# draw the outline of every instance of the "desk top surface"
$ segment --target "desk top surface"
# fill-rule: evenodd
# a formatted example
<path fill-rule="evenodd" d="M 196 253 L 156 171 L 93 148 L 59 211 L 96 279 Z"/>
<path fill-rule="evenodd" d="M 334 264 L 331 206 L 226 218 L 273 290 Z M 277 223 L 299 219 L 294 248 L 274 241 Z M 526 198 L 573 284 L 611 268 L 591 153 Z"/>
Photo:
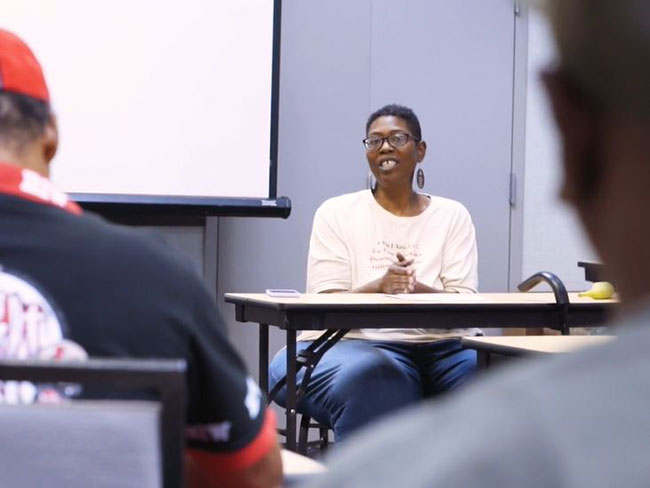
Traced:
<path fill-rule="evenodd" d="M 302 294 L 297 298 L 271 297 L 263 293 L 225 293 L 225 302 L 241 305 L 256 305 L 279 309 L 300 309 L 314 307 L 352 307 L 361 306 L 365 307 L 410 306 L 426 307 L 469 306 L 503 306 L 552 305 L 556 303 L 552 292 L 530 292 L 526 293 L 483 293 L 471 294 L 445 293 L 389 295 L 384 294 L 346 293 Z M 584 306 L 614 304 L 618 303 L 616 299 L 598 300 L 588 297 L 579 297 L 577 293 L 569 293 L 569 300 L 572 305 Z"/>
<path fill-rule="evenodd" d="M 325 467 L 322 463 L 299 454 L 282 448 L 281 454 L 284 474 L 289 475 L 314 474 L 326 471 Z"/>
<path fill-rule="evenodd" d="M 522 354 L 531 353 L 540 353 L 545 354 L 564 353 L 591 346 L 603 344 L 614 340 L 615 336 L 608 335 L 592 336 L 570 336 L 551 335 L 547 336 L 500 336 L 466 337 L 461 339 L 463 345 L 474 349 L 505 353 L 518 353 Z"/>

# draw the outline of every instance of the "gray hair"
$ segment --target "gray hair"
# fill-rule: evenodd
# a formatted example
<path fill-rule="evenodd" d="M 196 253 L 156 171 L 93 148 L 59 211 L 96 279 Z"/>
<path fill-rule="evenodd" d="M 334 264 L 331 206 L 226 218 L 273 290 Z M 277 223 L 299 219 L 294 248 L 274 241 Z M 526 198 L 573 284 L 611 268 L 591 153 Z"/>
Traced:
<path fill-rule="evenodd" d="M 561 67 L 572 77 L 607 111 L 624 114 L 650 122 L 650 0 L 537 0 L 549 14 L 558 48 Z"/>

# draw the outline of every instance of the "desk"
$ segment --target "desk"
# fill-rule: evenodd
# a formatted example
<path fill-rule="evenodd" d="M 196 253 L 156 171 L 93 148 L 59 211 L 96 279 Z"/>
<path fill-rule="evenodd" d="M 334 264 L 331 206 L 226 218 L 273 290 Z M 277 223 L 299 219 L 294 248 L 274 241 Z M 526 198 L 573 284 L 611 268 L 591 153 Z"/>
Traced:
<path fill-rule="evenodd" d="M 325 472 L 326 470 L 325 466 L 319 462 L 294 452 L 282 449 L 281 454 L 284 478 L 283 487 L 286 488 L 291 487 L 304 486 L 308 481 L 312 480 L 317 476 Z"/>
<path fill-rule="evenodd" d="M 556 304 L 553 293 L 524 293 L 403 295 L 398 298 L 381 294 L 304 294 L 297 298 L 271 298 L 264 294 L 227 293 L 224 300 L 235 305 L 236 320 L 240 322 L 259 323 L 259 382 L 263 392 L 268 393 L 268 326 L 275 326 L 286 331 L 287 357 L 287 413 L 286 432 L 288 449 L 296 450 L 296 406 L 304 388 L 297 392 L 296 375 L 298 367 L 314 368 L 315 363 L 308 364 L 308 358 L 296 358 L 296 338 L 298 330 L 322 330 L 323 345 L 328 349 L 350 329 L 357 328 L 362 324 L 364 328 L 400 328 L 529 327 L 542 327 L 561 328 L 563 312 L 570 328 L 602 324 L 615 304 L 614 300 L 596 300 L 573 293 L 569 294 L 570 303 L 566 309 Z"/>
<path fill-rule="evenodd" d="M 604 335 L 598 336 L 554 336 L 507 336 L 485 337 L 462 337 L 461 344 L 466 347 L 476 350 L 479 368 L 485 369 L 490 366 L 493 355 L 510 356 L 516 357 L 565 353 L 588 347 L 607 343 L 615 339 L 615 336 Z"/>

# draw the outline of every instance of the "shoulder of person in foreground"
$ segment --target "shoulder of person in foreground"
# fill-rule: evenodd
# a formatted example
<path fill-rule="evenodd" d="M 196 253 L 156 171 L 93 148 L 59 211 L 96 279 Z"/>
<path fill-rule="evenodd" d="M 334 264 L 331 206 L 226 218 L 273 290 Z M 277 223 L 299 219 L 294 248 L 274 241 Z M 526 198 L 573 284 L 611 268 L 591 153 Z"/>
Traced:
<path fill-rule="evenodd" d="M 279 485 L 282 475 L 280 452 L 276 438 L 274 414 L 266 409 L 263 396 L 256 383 L 248 373 L 242 360 L 228 340 L 224 323 L 198 274 L 191 267 L 190 263 L 173 251 L 167 243 L 154 233 L 106 223 L 101 219 L 90 217 L 88 224 L 110 238 L 107 242 L 114 246 L 121 246 L 119 261 L 126 263 L 137 263 L 137 269 L 147 269 L 141 283 L 163 280 L 162 286 L 175 294 L 166 298 L 179 302 L 178 306 L 188 309 L 180 315 L 186 329 L 189 350 L 183 354 L 188 362 L 188 414 L 186 436 L 189 448 L 187 452 L 188 480 L 191 486 L 252 487 L 266 487 Z"/>
<path fill-rule="evenodd" d="M 495 487 L 515 486 L 538 487 L 607 487 L 619 485 L 637 488 L 645 487 L 650 477 L 650 448 L 648 444 L 650 419 L 650 307 L 645 312 L 627 321 L 620 337 L 611 343 L 568 355 L 532 360 L 527 364 L 517 363 L 447 398 L 425 403 L 366 430 L 357 437 L 351 439 L 328 460 L 329 472 L 314 482 L 309 488 L 338 487 Z"/>

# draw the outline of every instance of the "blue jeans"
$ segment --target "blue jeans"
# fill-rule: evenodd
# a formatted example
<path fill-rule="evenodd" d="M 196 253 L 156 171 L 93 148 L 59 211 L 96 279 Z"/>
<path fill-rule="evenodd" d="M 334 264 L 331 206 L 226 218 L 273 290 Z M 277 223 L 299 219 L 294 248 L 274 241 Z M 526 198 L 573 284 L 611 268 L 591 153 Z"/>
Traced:
<path fill-rule="evenodd" d="M 337 442 L 345 439 L 352 431 L 380 417 L 421 400 L 456 388 L 468 379 L 476 368 L 476 352 L 462 348 L 459 339 L 448 339 L 425 343 L 403 343 L 349 339 L 343 339 L 326 352 L 314 370 L 306 393 L 298 405 L 297 411 L 333 428 Z M 286 375 L 286 349 L 281 349 L 273 359 L 269 369 L 270 388 Z M 275 400 L 281 407 L 286 407 L 286 387 L 280 391 Z M 298 351 L 306 348 L 312 341 L 300 341 L 297 347 Z M 303 367 L 296 377 L 299 385 L 305 372 Z"/>

